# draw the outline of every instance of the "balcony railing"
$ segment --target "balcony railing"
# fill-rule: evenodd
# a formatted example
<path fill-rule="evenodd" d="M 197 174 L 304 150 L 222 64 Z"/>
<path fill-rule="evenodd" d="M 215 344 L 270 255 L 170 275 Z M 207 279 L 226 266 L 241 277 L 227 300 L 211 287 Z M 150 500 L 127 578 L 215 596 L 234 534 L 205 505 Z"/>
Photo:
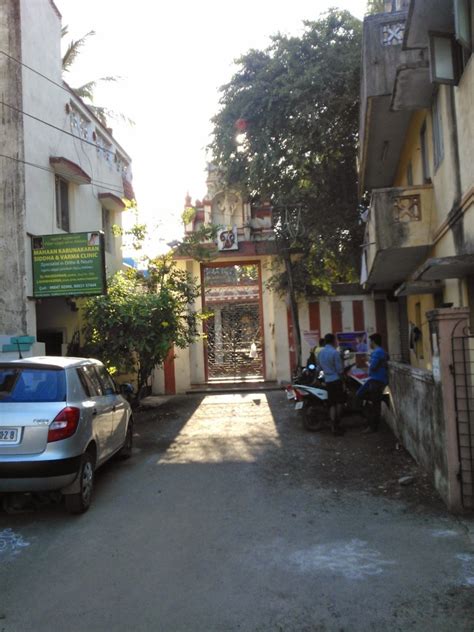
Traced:
<path fill-rule="evenodd" d="M 369 287 L 380 289 L 390 289 L 405 280 L 427 255 L 432 242 L 433 188 L 431 184 L 401 188 L 377 189 L 373 190 L 365 237 L 365 250 L 367 269 L 367 278 L 366 282 Z"/>

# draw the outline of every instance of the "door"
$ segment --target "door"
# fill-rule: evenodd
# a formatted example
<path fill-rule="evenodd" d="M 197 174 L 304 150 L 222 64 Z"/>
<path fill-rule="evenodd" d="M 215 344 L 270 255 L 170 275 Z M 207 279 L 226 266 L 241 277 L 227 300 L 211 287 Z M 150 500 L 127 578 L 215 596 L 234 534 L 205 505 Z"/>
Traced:
<path fill-rule="evenodd" d="M 104 366 L 97 366 L 96 369 L 100 379 L 105 396 L 110 399 L 113 413 L 113 422 L 110 439 L 111 450 L 115 452 L 124 444 L 127 427 L 128 415 L 128 406 L 123 397 L 117 393 L 116 385 L 108 372 Z"/>
<path fill-rule="evenodd" d="M 94 365 L 89 365 L 78 368 L 78 373 L 86 393 L 90 398 L 93 403 L 92 412 L 93 419 L 92 420 L 93 433 L 98 445 L 98 462 L 102 462 L 112 453 L 113 449 L 112 439 L 114 419 L 114 410 L 115 402 L 114 397 L 106 393 L 98 374 Z"/>
<path fill-rule="evenodd" d="M 61 331 L 43 331 L 39 330 L 37 336 L 38 342 L 41 342 L 45 344 L 45 354 L 49 356 L 62 356 L 62 347 L 64 339 L 63 332 Z"/>

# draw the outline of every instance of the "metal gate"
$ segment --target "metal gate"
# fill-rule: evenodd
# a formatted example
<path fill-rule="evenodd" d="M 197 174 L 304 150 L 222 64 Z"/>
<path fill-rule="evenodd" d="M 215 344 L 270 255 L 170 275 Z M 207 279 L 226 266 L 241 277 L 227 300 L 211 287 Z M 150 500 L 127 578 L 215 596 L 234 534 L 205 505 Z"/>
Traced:
<path fill-rule="evenodd" d="M 205 310 L 211 314 L 205 323 L 207 375 L 208 381 L 229 381 L 233 382 L 259 380 L 264 377 L 263 362 L 263 346 L 261 320 L 260 299 L 259 266 L 255 264 L 251 265 L 233 265 L 205 267 L 203 276 L 204 284 L 204 298 Z"/>
<path fill-rule="evenodd" d="M 213 317 L 208 324 L 207 342 L 208 346 L 208 376 L 210 380 L 218 378 L 230 378 L 236 381 L 254 378 L 258 379 L 263 377 L 262 354 L 260 335 L 259 312 L 259 306 L 255 304 L 233 304 L 218 306 L 219 318 Z"/>
<path fill-rule="evenodd" d="M 474 336 L 467 333 L 461 336 L 453 336 L 452 341 L 453 373 L 458 442 L 460 468 L 459 473 L 461 485 L 462 502 L 465 509 L 474 509 L 474 490 L 473 486 L 474 478 Z"/>

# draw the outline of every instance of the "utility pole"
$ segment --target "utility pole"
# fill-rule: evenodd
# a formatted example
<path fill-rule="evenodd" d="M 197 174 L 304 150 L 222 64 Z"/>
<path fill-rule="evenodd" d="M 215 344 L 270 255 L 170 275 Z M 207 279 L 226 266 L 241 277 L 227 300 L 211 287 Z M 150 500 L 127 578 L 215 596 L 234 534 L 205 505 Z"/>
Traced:
<path fill-rule="evenodd" d="M 302 352 L 301 333 L 299 319 L 298 305 L 294 288 L 293 275 L 293 271 L 291 259 L 290 248 L 283 250 L 283 255 L 288 283 L 288 296 L 289 300 L 291 317 L 293 326 L 293 334 L 295 345 L 296 361 L 297 367 L 300 367 L 302 362 Z"/>

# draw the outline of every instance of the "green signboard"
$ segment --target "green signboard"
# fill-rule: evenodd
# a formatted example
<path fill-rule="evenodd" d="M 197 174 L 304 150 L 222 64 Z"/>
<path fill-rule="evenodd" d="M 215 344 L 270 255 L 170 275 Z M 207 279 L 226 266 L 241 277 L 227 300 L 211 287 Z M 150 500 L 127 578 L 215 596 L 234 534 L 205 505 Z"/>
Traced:
<path fill-rule="evenodd" d="M 33 297 L 82 296 L 106 294 L 105 263 L 103 236 L 100 232 L 68 233 L 38 236 L 32 237 L 33 283 Z"/>

